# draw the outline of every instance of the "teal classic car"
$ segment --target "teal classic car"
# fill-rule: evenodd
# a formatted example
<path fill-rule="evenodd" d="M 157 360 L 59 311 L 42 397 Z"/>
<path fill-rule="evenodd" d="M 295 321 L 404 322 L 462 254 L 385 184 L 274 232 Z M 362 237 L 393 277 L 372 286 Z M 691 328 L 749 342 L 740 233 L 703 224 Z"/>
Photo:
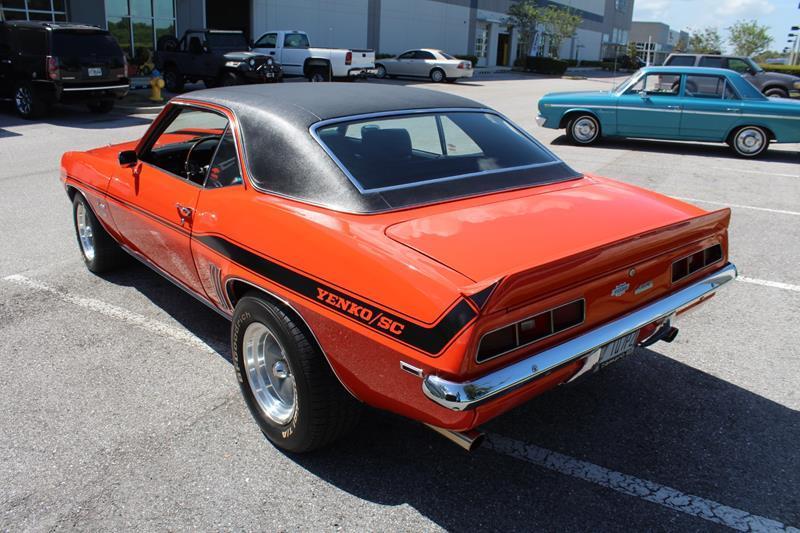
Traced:
<path fill-rule="evenodd" d="M 737 72 L 724 69 L 688 67 L 648 67 L 639 70 L 611 91 L 549 93 L 539 100 L 537 122 L 543 127 L 566 130 L 568 141 L 578 145 L 589 145 L 604 137 L 648 138 L 728 143 L 738 156 L 752 158 L 763 154 L 771 142 L 800 143 L 800 101 L 765 97 Z"/>

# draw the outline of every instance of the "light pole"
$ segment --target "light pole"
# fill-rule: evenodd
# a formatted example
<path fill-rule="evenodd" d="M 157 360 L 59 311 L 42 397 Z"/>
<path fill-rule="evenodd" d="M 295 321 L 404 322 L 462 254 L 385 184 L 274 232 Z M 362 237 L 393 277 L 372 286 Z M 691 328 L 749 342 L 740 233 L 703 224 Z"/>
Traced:
<path fill-rule="evenodd" d="M 800 41 L 800 37 L 798 37 L 798 34 L 793 33 L 789 33 L 788 36 L 790 38 L 787 42 L 791 44 L 791 52 L 789 60 L 789 65 L 794 65 L 797 59 L 798 55 L 798 51 L 797 46 Z M 794 37 L 794 40 L 790 39 Z"/>

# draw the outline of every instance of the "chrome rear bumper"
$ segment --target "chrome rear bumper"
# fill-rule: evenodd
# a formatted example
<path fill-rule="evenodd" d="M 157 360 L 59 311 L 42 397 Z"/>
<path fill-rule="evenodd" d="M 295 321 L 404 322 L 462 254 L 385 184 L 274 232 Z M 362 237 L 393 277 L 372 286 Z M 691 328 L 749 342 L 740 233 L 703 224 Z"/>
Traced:
<path fill-rule="evenodd" d="M 584 366 L 580 372 L 584 372 L 597 363 L 601 348 L 614 340 L 629 334 L 651 323 L 670 318 L 681 311 L 691 307 L 716 292 L 720 287 L 736 278 L 737 270 L 733 264 L 729 263 L 724 267 L 680 290 L 631 313 L 565 342 L 468 382 L 453 382 L 434 375 L 427 375 L 423 381 L 423 393 L 433 401 L 451 410 L 461 411 L 473 408 L 487 401 L 496 399 L 518 388 L 542 378 L 550 372 L 564 365 L 584 357 L 592 364 Z"/>

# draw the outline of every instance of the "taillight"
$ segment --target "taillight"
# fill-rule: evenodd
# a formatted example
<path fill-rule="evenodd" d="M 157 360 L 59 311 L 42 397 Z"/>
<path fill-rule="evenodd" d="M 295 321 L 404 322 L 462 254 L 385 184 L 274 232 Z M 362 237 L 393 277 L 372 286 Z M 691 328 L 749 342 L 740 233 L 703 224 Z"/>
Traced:
<path fill-rule="evenodd" d="M 686 257 L 680 259 L 673 262 L 672 267 L 672 283 L 678 281 L 722 259 L 722 249 L 720 244 L 715 245 L 704 249 Z"/>
<path fill-rule="evenodd" d="M 472 63 L 468 61 L 463 61 L 459 63 L 457 68 L 460 69 L 471 69 L 472 67 Z"/>
<path fill-rule="evenodd" d="M 123 61 L 123 77 L 127 77 L 128 75 L 128 64 L 127 55 L 125 54 L 124 53 L 122 57 Z"/>
<path fill-rule="evenodd" d="M 352 52 L 348 51 L 346 54 L 345 60 L 345 64 L 347 65 L 351 65 L 352 63 Z"/>
<path fill-rule="evenodd" d="M 51 56 L 47 56 L 47 67 L 48 77 L 53 80 L 57 80 L 61 78 L 59 65 L 58 58 Z"/>
<path fill-rule="evenodd" d="M 581 324 L 585 318 L 585 300 L 581 299 L 545 311 L 512 324 L 485 334 L 480 341 L 476 358 L 477 362 L 481 363 L 568 329 Z"/>

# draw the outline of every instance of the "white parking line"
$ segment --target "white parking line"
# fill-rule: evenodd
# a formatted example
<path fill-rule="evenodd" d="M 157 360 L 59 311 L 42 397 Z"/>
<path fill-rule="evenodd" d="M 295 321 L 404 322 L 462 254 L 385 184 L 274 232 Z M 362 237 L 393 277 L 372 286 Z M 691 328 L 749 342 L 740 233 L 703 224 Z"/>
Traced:
<path fill-rule="evenodd" d="M 800 285 L 796 285 L 785 283 L 746 277 L 742 276 L 738 276 L 737 280 L 742 282 L 760 285 L 768 287 L 782 289 L 796 292 L 800 292 Z"/>
<path fill-rule="evenodd" d="M 156 334 L 167 337 L 207 353 L 217 353 L 217 351 L 199 338 L 186 330 L 157 321 L 133 312 L 93 298 L 83 297 L 74 295 L 21 275 L 11 275 L 3 278 L 5 281 L 50 294 L 65 302 L 84 308 L 127 323 Z"/>
<path fill-rule="evenodd" d="M 520 460 L 619 492 L 661 505 L 670 509 L 742 531 L 767 532 L 790 531 L 794 533 L 800 533 L 798 529 L 787 526 L 778 521 L 760 516 L 701 497 L 683 493 L 676 489 L 650 481 L 642 479 L 536 446 L 495 434 L 489 434 L 486 446 L 494 452 Z M 63 301 L 130 324 L 155 334 L 167 337 L 207 353 L 213 353 L 226 348 L 218 347 L 217 351 L 190 332 L 93 298 L 77 296 L 22 275 L 9 275 L 4 281 L 47 293 Z"/>
<path fill-rule="evenodd" d="M 760 171 L 740 169 L 729 168 L 719 167 L 712 167 L 716 170 L 730 171 L 737 173 L 746 173 L 763 175 L 794 178 L 800 178 L 800 174 L 789 174 L 779 173 Z"/>
<path fill-rule="evenodd" d="M 741 531 L 768 532 L 800 531 L 775 520 L 760 516 L 704 498 L 684 493 L 676 489 L 650 481 L 642 479 L 533 445 L 491 433 L 487 438 L 487 447 L 498 453 L 576 478 L 683 513 Z"/>
<path fill-rule="evenodd" d="M 754 210 L 774 213 L 779 214 L 783 214 L 796 216 L 800 216 L 800 212 L 785 210 L 773 209 L 760 207 L 722 202 L 710 201 L 698 199 L 673 196 L 673 198 L 687 202 L 702 203 L 713 205 L 719 205 L 719 206 Z"/>

